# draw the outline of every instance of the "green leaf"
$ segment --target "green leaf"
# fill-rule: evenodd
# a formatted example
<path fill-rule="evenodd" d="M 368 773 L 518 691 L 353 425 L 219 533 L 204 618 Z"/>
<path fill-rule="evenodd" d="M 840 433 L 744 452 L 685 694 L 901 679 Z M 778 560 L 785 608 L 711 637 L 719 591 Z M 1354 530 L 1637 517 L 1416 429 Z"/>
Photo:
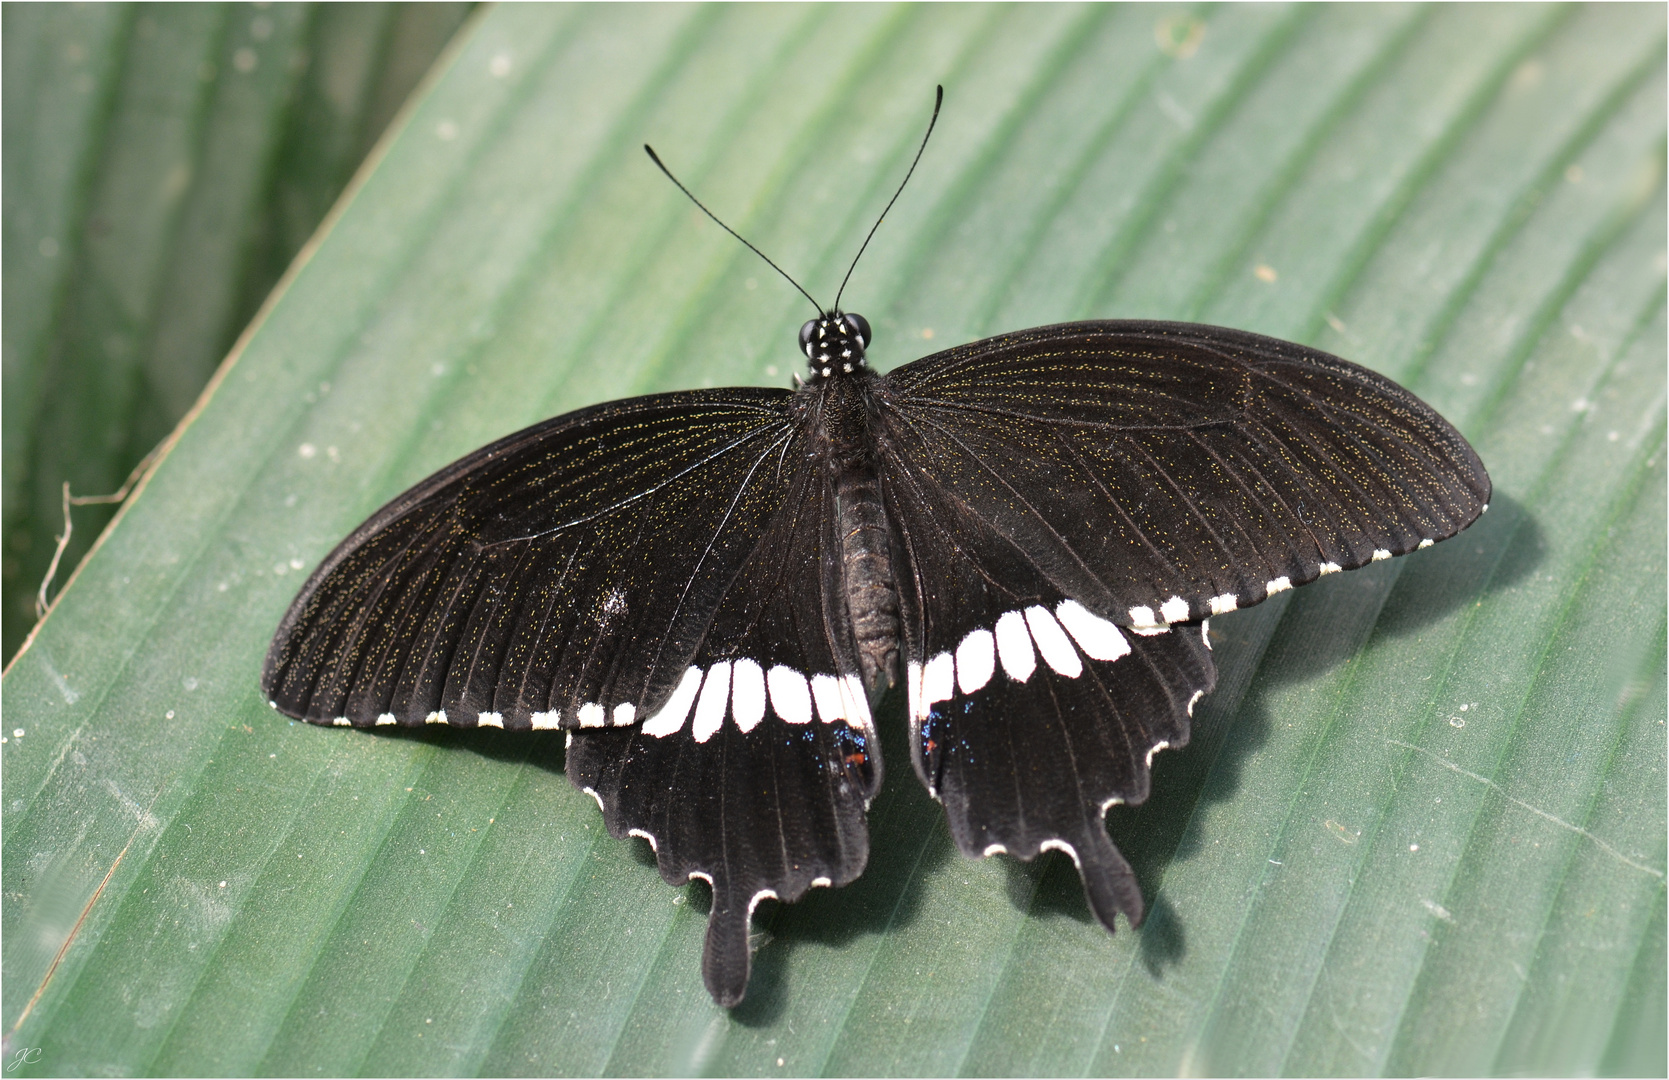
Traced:
<path fill-rule="evenodd" d="M 467 4 L 309 4 L 272 7 L 229 4 L 16 6 L 4 8 L 5 77 L 4 564 L 4 654 L 13 654 L 35 619 L 35 596 L 62 530 L 61 487 L 66 480 L 79 497 L 111 492 L 184 415 L 235 338 L 334 201 L 377 136 L 464 16 Z M 62 566 L 66 576 L 110 517 L 109 507 L 82 506 Z"/>
<path fill-rule="evenodd" d="M 292 276 L 5 678 L 4 1022 L 50 1073 L 968 1073 L 1662 1073 L 1665 1068 L 1665 12 L 1652 6 L 684 7 L 505 5 L 477 21 Z M 1142 930 L 1109 936 L 1088 917 L 1070 861 L 964 860 L 906 765 L 898 702 L 881 716 L 893 773 L 871 812 L 872 863 L 859 883 L 759 913 L 755 980 L 741 1009 L 716 1010 L 698 977 L 706 887 L 666 888 L 643 844 L 608 839 L 593 803 L 561 777 L 561 740 L 448 732 L 389 737 L 291 724 L 264 707 L 256 682 L 268 637 L 307 570 L 381 502 L 467 450 L 539 418 L 613 396 L 700 385 L 787 382 L 804 301 L 676 193 L 638 151 L 645 140 L 723 217 L 825 298 L 909 160 L 939 81 L 947 102 L 934 142 L 845 294 L 874 323 L 881 366 L 999 330 L 1087 316 L 1188 317 L 1309 341 L 1400 379 L 1462 427 L 1493 471 L 1496 505 L 1472 531 L 1434 550 L 1337 577 L 1212 624 L 1221 675 L 1188 748 L 1159 756 L 1153 798 L 1109 818 L 1152 906 Z"/>

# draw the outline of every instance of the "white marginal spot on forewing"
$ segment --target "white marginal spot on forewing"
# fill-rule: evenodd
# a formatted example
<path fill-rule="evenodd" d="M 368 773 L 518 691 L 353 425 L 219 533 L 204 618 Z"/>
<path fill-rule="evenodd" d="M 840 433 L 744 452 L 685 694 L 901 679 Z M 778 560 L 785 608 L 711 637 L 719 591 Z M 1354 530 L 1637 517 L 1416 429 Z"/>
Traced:
<path fill-rule="evenodd" d="M 607 726 L 607 715 L 603 706 L 595 702 L 589 702 L 581 705 L 577 717 L 580 728 L 597 728 Z"/>
<path fill-rule="evenodd" d="M 1291 589 L 1292 587 L 1289 577 L 1284 576 L 1269 580 L 1266 586 L 1266 595 L 1272 596 L 1282 591 Z"/>
<path fill-rule="evenodd" d="M 1075 678 L 1082 674 L 1082 662 L 1068 637 L 1054 617 L 1045 607 L 1033 605 L 1025 610 L 1026 620 L 1039 652 L 1054 671 L 1069 678 Z"/>
<path fill-rule="evenodd" d="M 719 661 L 708 669 L 696 707 L 692 724 L 692 735 L 698 743 L 705 743 L 721 728 L 730 696 L 731 665 L 729 661 Z"/>
<path fill-rule="evenodd" d="M 942 652 L 928 661 L 923 670 L 921 697 L 921 716 L 925 716 L 934 703 L 951 699 L 954 693 L 954 662 L 950 652 Z"/>
<path fill-rule="evenodd" d="M 1341 572 L 1342 568 L 1339 564 L 1332 562 L 1322 563 L 1319 569 L 1319 574 L 1324 575 Z"/>
<path fill-rule="evenodd" d="M 1018 682 L 1026 682 L 1035 671 L 1036 661 L 1029 632 L 1026 627 L 1024 617 L 1020 611 L 1011 611 L 998 618 L 995 628 L 995 635 L 998 655 L 1008 677 Z"/>
<path fill-rule="evenodd" d="M 1200 699 L 1204 696 L 1204 690 L 1195 690 L 1189 700 L 1186 707 L 1187 714 L 1192 718 L 1195 706 Z"/>
<path fill-rule="evenodd" d="M 995 667 L 995 643 L 992 633 L 982 628 L 970 632 L 958 646 L 955 656 L 955 663 L 958 685 L 962 693 L 971 694 L 982 688 L 989 682 Z"/>
<path fill-rule="evenodd" d="M 635 704 L 628 702 L 619 704 L 614 708 L 611 718 L 613 725 L 619 727 L 630 726 L 635 722 L 636 708 Z"/>
<path fill-rule="evenodd" d="M 1386 549 L 1377 549 L 1372 552 L 1371 561 L 1381 561 L 1391 559 L 1392 553 Z"/>
<path fill-rule="evenodd" d="M 999 843 L 994 843 L 987 846 L 982 852 L 982 856 L 987 858 L 1001 854 L 1007 854 L 1007 848 L 1003 845 Z"/>
<path fill-rule="evenodd" d="M 1207 602 L 1212 615 L 1219 615 L 1234 611 L 1238 608 L 1237 596 L 1233 593 L 1226 593 L 1221 595 L 1210 598 Z"/>
<path fill-rule="evenodd" d="M 776 665 L 767 674 L 770 702 L 777 715 L 786 722 L 793 724 L 808 724 L 812 718 L 810 689 L 804 674 L 783 665 Z"/>
<path fill-rule="evenodd" d="M 333 726 L 351 726 L 351 722 L 349 718 L 345 716 L 341 716 L 334 718 L 331 722 Z"/>
<path fill-rule="evenodd" d="M 1089 611 L 1076 601 L 1068 599 L 1057 605 L 1055 615 L 1086 655 L 1096 660 L 1109 661 L 1116 660 L 1132 652 L 1129 643 L 1117 626 Z"/>
<path fill-rule="evenodd" d="M 448 723 L 446 714 L 444 710 L 429 713 L 425 719 L 425 724 L 444 724 Z"/>
<path fill-rule="evenodd" d="M 1161 605 L 1160 614 L 1162 619 L 1168 623 L 1186 622 L 1190 612 L 1188 602 L 1179 596 L 1174 595 Z"/>
<path fill-rule="evenodd" d="M 535 712 L 531 714 L 530 723 L 532 730 L 550 730 L 559 728 L 560 713 L 558 709 L 544 712 Z"/>
<path fill-rule="evenodd" d="M 812 696 L 816 706 L 818 716 L 822 721 L 830 723 L 843 719 L 843 705 L 840 683 L 834 676 L 826 674 L 813 675 L 810 681 Z"/>
<path fill-rule="evenodd" d="M 645 721 L 642 727 L 643 733 L 657 737 L 665 737 L 682 729 L 701 684 L 702 672 L 699 667 L 691 666 L 662 709 L 654 716 Z"/>
<path fill-rule="evenodd" d="M 1146 605 L 1132 606 L 1127 612 L 1133 627 L 1138 628 L 1154 627 L 1160 624 L 1151 607 Z"/>
<path fill-rule="evenodd" d="M 504 725 L 502 714 L 497 712 L 481 712 L 478 716 L 477 727 L 496 727 L 502 729 Z"/>
<path fill-rule="evenodd" d="M 383 713 L 378 716 L 375 722 L 376 726 L 385 726 L 397 724 L 397 718 L 391 713 Z"/>
<path fill-rule="evenodd" d="M 1431 538 L 1423 538 L 1417 546 L 1420 549 L 1428 548 L 1434 545 L 1435 541 Z"/>
<path fill-rule="evenodd" d="M 767 700 L 764 672 L 757 662 L 744 658 L 736 661 L 732 673 L 731 709 L 733 717 L 739 729 L 745 733 L 751 731 L 764 716 Z"/>
<path fill-rule="evenodd" d="M 647 841 L 653 850 L 658 853 L 658 843 L 654 835 L 644 830 L 637 828 L 632 828 L 627 831 L 629 836 L 641 838 Z"/>

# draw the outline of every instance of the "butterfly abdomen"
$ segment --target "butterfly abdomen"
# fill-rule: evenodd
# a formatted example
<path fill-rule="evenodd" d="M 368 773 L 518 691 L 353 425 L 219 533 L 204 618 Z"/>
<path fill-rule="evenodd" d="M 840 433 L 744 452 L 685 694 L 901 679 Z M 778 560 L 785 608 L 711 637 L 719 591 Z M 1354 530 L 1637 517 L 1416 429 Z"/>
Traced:
<path fill-rule="evenodd" d="M 898 665 L 899 605 L 890 551 L 887 523 L 875 475 L 846 473 L 837 478 L 838 516 L 845 596 L 866 689 L 872 696 L 894 683 Z"/>
<path fill-rule="evenodd" d="M 820 390 L 823 400 L 819 414 L 830 482 L 835 498 L 835 532 L 838 539 L 842 589 L 865 689 L 873 698 L 897 680 L 900 631 L 900 612 L 889 525 L 880 492 L 865 387 L 873 376 L 865 372 L 858 376 L 829 380 Z"/>

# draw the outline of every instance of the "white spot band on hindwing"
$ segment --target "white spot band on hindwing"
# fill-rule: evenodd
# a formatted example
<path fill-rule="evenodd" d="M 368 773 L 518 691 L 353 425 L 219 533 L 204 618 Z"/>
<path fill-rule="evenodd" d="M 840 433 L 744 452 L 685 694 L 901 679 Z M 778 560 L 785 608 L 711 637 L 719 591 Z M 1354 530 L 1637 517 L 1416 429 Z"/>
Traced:
<path fill-rule="evenodd" d="M 642 727 L 643 733 L 656 737 L 666 737 L 681 730 L 702 684 L 702 670 L 693 666 L 688 668 L 678 686 L 660 711 L 654 716 L 645 721 Z"/>
<path fill-rule="evenodd" d="M 993 675 L 995 664 L 995 642 L 992 632 L 984 629 L 976 629 L 967 635 L 957 649 L 955 662 L 958 684 L 963 694 L 972 694 L 985 686 Z"/>
<path fill-rule="evenodd" d="M 732 714 L 739 729 L 745 733 L 751 731 L 763 718 L 766 708 L 766 685 L 764 672 L 754 660 L 744 658 L 736 661 L 732 670 Z"/>
<path fill-rule="evenodd" d="M 1075 678 L 1082 674 L 1082 662 L 1068 637 L 1054 617 L 1047 609 L 1039 605 L 1030 607 L 1025 610 L 1026 621 L 1039 652 L 1054 671 L 1069 678 Z"/>
<path fill-rule="evenodd" d="M 705 743 L 721 728 L 725 716 L 731 687 L 731 662 L 722 661 L 712 665 L 706 673 L 692 723 L 692 735 L 698 743 Z"/>
<path fill-rule="evenodd" d="M 1084 673 L 1081 654 L 1097 661 L 1116 661 L 1133 651 L 1128 639 L 1117 625 L 1089 611 L 1074 599 L 1060 601 L 1053 612 L 1039 604 L 1002 614 L 991 629 L 977 628 L 966 634 L 955 650 L 940 652 L 923 663 L 908 663 L 907 682 L 910 712 L 917 720 L 927 718 L 934 704 L 951 699 L 959 691 L 966 696 L 985 688 L 999 667 L 1011 681 L 1026 683 L 1036 671 L 1039 655 L 1054 673 L 1073 679 Z M 1140 632 L 1161 633 L 1169 629 L 1162 625 Z"/>
<path fill-rule="evenodd" d="M 1039 604 L 1003 613 L 991 627 L 977 627 L 967 633 L 955 647 L 907 664 L 906 681 L 911 716 L 925 719 L 935 704 L 984 690 L 999 671 L 1012 682 L 1028 682 L 1041 662 L 1062 678 L 1079 678 L 1084 672 L 1084 658 L 1111 663 L 1132 653 L 1126 630 L 1068 598 L 1051 609 Z M 805 725 L 815 718 L 825 723 L 843 722 L 868 731 L 872 726 L 868 699 L 858 675 L 806 674 L 779 663 L 766 672 L 758 661 L 745 657 L 713 663 L 706 669 L 690 666 L 663 708 L 641 724 L 644 734 L 660 738 L 682 731 L 688 720 L 692 738 L 704 744 L 721 730 L 728 716 L 742 733 L 752 732 L 769 714 L 788 724 Z M 605 726 L 607 714 L 603 705 L 588 702 L 580 708 L 580 726 Z M 1129 631 L 1149 635 L 1169 632 L 1170 623 L 1153 621 L 1151 608 L 1131 610 L 1150 621 Z M 1184 620 L 1190 613 L 1186 601 L 1174 596 L 1161 605 L 1165 615 Z M 636 708 L 630 704 L 615 706 L 612 723 L 629 724 Z M 1213 599 L 1213 611 L 1226 608 L 1231 595 Z M 547 716 L 554 727 L 556 714 L 536 714 L 535 727 Z"/>
<path fill-rule="evenodd" d="M 1093 659 L 1107 661 L 1116 660 L 1131 653 L 1131 646 L 1116 625 L 1091 613 L 1076 601 L 1069 599 L 1058 604 L 1054 614 L 1085 654 Z"/>
<path fill-rule="evenodd" d="M 1022 683 L 1028 680 L 1036 669 L 1036 658 L 1023 614 L 1018 611 L 1009 611 L 999 618 L 995 626 L 995 634 L 998 652 L 1004 670 L 1009 678 Z"/>
<path fill-rule="evenodd" d="M 698 742 L 708 742 L 723 726 L 727 717 L 744 733 L 752 732 L 770 712 L 787 724 L 808 725 L 814 716 L 827 724 L 841 722 L 867 730 L 873 726 L 867 697 L 858 675 L 804 674 L 779 663 L 766 672 L 758 661 L 745 657 L 713 663 L 709 668 L 690 667 L 662 710 L 642 724 L 643 733 L 660 739 L 683 730 L 686 720 L 690 720 L 690 735 Z M 625 705 L 615 707 L 614 723 L 629 723 L 636 707 Z M 602 706 L 586 705 L 581 710 L 581 724 L 585 726 L 586 709 L 594 708 L 602 716 Z"/>
<path fill-rule="evenodd" d="M 782 665 L 775 665 L 768 674 L 767 681 L 771 705 L 778 716 L 787 723 L 804 725 L 810 723 L 812 716 L 812 704 L 809 684 L 804 674 Z"/>

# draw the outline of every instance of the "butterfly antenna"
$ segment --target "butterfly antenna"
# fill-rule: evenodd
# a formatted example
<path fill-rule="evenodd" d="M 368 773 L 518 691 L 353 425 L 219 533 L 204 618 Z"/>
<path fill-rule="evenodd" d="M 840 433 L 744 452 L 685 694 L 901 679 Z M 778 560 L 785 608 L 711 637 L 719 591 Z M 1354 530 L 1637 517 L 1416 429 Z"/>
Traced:
<path fill-rule="evenodd" d="M 943 88 L 940 84 L 936 90 L 935 106 L 928 127 L 912 163 L 904 179 L 871 230 L 849 268 L 836 297 L 835 310 L 840 310 L 840 299 L 843 294 L 845 286 L 857 264 L 879 226 L 907 184 L 923 153 L 934 128 L 943 101 Z"/>
<path fill-rule="evenodd" d="M 773 268 L 813 304 L 820 314 L 824 313 L 820 304 L 794 279 L 755 246 L 733 230 L 714 214 L 681 183 L 661 160 L 651 146 L 645 143 L 644 148 L 650 158 L 676 187 L 712 220 Z"/>

